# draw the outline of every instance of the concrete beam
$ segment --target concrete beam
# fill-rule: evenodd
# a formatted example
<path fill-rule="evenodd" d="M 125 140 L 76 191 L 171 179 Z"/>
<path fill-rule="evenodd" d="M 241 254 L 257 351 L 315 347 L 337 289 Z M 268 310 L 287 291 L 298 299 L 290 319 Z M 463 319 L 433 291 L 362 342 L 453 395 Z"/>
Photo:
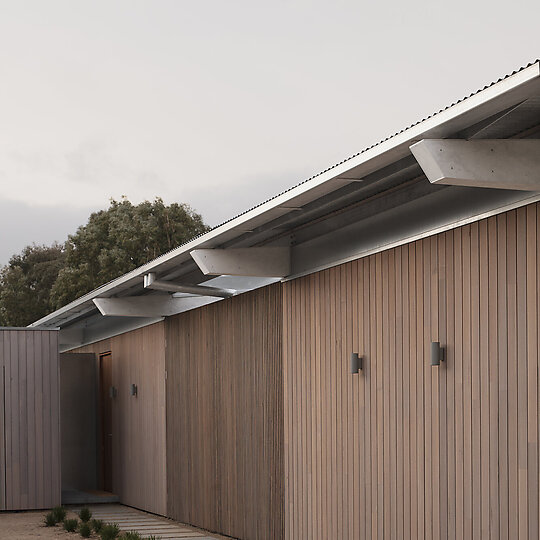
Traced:
<path fill-rule="evenodd" d="M 290 247 L 254 247 L 252 248 L 214 249 L 197 249 L 190 252 L 191 256 L 204 274 L 209 275 L 250 276 L 265 277 L 284 277 L 290 274 Z"/>
<path fill-rule="evenodd" d="M 534 139 L 471 140 L 425 139 L 409 147 L 411 151 L 431 183 L 475 187 L 530 191 L 540 191 L 540 140 Z"/>
<path fill-rule="evenodd" d="M 159 317 L 170 316 L 211 303 L 213 300 L 203 296 L 176 298 L 171 295 L 149 295 L 145 296 L 118 298 L 97 298 L 92 300 L 103 316 L 140 317 Z"/>

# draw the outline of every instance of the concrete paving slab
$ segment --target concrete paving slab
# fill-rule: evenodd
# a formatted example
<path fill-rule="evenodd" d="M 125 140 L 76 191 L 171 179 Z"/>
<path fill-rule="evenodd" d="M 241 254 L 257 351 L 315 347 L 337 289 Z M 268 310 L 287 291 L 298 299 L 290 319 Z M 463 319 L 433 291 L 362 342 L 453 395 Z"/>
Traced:
<path fill-rule="evenodd" d="M 102 520 L 106 523 L 116 523 L 122 531 L 138 531 L 144 538 L 153 535 L 160 537 L 164 540 L 217 540 L 217 537 L 211 536 L 204 532 L 183 524 L 161 517 L 118 504 L 105 504 L 93 505 L 87 505 L 92 513 L 92 519 L 98 519 Z M 80 507 L 72 509 L 77 512 L 80 511 Z"/>

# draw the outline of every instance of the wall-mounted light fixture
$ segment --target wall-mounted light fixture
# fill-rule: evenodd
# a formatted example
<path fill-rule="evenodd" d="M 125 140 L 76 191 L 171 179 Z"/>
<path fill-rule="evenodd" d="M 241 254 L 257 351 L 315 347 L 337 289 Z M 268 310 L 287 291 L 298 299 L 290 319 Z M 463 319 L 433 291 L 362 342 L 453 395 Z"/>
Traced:
<path fill-rule="evenodd" d="M 440 346 L 440 342 L 431 342 L 431 366 L 439 366 L 441 361 L 444 361 L 444 348 Z"/>
<path fill-rule="evenodd" d="M 357 374 L 359 371 L 363 369 L 363 357 L 359 356 L 358 353 L 351 353 L 350 366 L 350 370 L 351 374 Z"/>
<path fill-rule="evenodd" d="M 109 395 L 111 399 L 116 398 L 117 394 L 117 390 L 116 387 L 112 386 L 110 386 L 109 391 Z"/>
<path fill-rule="evenodd" d="M 137 396 L 138 390 L 137 385 L 133 384 L 131 384 L 130 393 L 133 396 Z"/>

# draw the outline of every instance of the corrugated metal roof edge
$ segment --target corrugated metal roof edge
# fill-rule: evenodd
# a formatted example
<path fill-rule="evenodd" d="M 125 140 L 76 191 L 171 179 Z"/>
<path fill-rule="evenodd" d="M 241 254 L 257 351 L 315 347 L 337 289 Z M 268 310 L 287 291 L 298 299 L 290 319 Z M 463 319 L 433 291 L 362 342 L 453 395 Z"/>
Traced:
<path fill-rule="evenodd" d="M 275 195 L 217 225 L 205 233 L 199 235 L 163 254 L 142 266 L 135 269 L 106 283 L 28 326 L 38 326 L 51 320 L 88 300 L 98 296 L 98 292 L 108 288 L 108 286 L 116 282 L 124 282 L 139 276 L 142 270 L 147 267 L 151 267 L 154 263 L 167 258 L 167 256 L 175 252 L 180 251 L 185 247 L 203 238 L 211 236 L 216 231 L 235 220 L 255 210 L 313 180 L 373 149 L 391 140 L 421 124 L 454 107 L 519 73 L 537 64 L 540 66 L 540 58 L 531 62 L 492 82 L 464 97 L 408 126 L 346 158 L 339 162 Z"/>

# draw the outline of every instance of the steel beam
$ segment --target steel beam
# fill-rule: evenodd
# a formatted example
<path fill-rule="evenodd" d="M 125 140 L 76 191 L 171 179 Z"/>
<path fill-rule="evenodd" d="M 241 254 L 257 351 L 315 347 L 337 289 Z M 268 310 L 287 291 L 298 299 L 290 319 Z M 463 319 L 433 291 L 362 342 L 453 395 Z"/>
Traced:
<path fill-rule="evenodd" d="M 185 285 L 167 281 L 157 280 L 154 273 L 149 273 L 144 276 L 144 288 L 159 290 L 170 292 L 178 292 L 191 294 L 199 296 L 207 296 L 225 298 L 233 297 L 236 293 L 235 290 L 199 285 Z"/>

